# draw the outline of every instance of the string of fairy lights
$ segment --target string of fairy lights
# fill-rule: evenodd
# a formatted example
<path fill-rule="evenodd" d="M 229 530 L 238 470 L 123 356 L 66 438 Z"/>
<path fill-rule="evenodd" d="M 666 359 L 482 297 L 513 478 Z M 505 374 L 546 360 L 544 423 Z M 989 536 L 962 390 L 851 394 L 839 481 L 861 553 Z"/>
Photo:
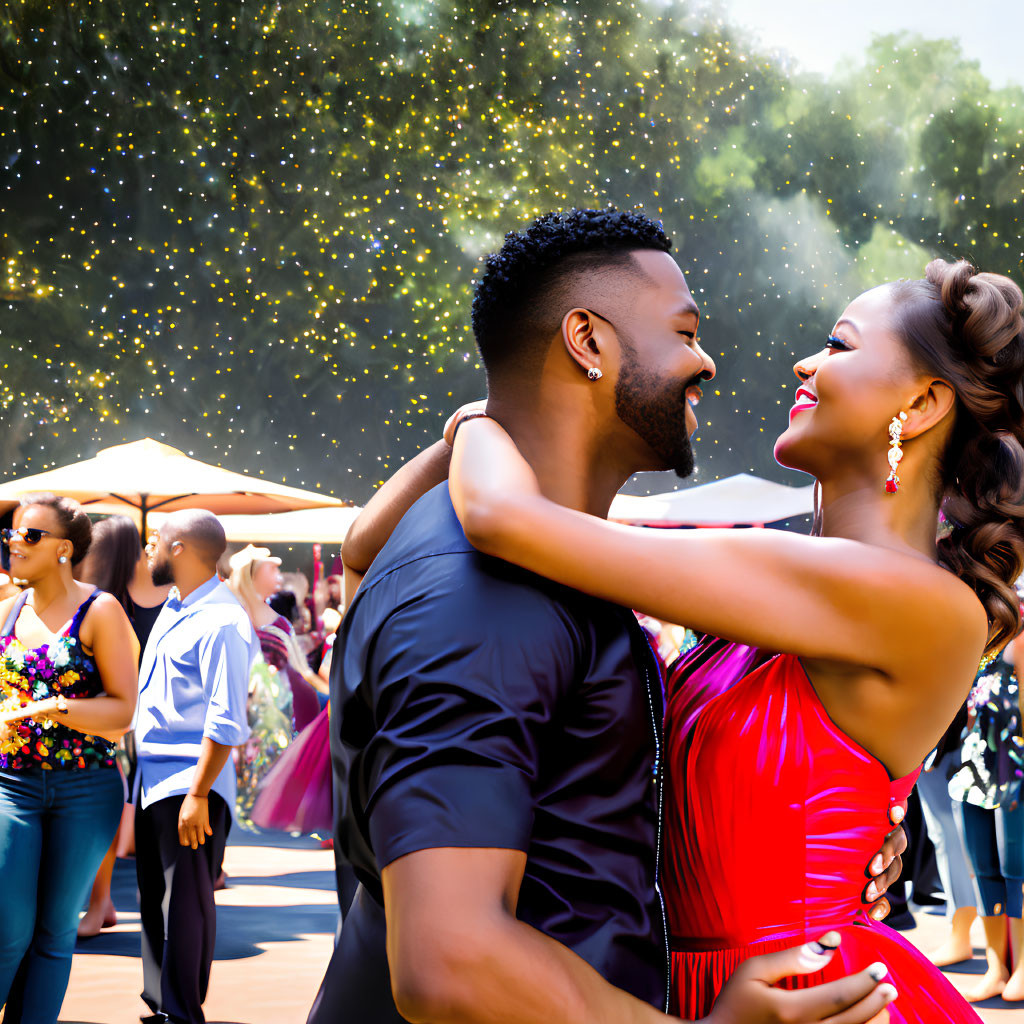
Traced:
<path fill-rule="evenodd" d="M 92 456 L 97 448 L 149 434 L 225 465 L 363 501 L 386 472 L 435 436 L 454 405 L 479 395 L 483 385 L 467 320 L 479 257 L 499 244 L 503 233 L 552 208 L 612 201 L 664 219 L 705 315 L 705 343 L 720 360 L 720 383 L 701 411 L 704 476 L 769 467 L 770 445 L 750 438 L 775 429 L 793 355 L 817 339 L 848 297 L 875 280 L 918 274 L 928 254 L 966 252 L 999 272 L 1019 272 L 1024 90 L 994 90 L 951 43 L 884 40 L 843 80 L 824 82 L 757 53 L 739 32 L 687 6 L 642 0 L 545 3 L 415 0 L 304 0 L 294 3 L 183 0 L 23 1 L 7 5 L 0 31 L 0 118 L 1 300 L 0 416 L 8 443 L 0 477 Z"/>

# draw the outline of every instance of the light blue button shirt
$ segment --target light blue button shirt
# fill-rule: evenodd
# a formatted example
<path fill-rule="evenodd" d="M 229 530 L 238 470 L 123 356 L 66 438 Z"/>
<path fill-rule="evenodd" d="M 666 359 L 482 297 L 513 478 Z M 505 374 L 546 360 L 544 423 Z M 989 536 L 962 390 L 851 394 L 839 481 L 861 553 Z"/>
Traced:
<path fill-rule="evenodd" d="M 204 736 L 229 747 L 244 743 L 249 735 L 246 706 L 251 666 L 260 647 L 248 615 L 225 583 L 215 576 L 180 601 L 171 593 L 152 628 L 140 669 L 140 691 L 134 727 L 138 764 L 135 794 L 141 809 L 168 797 L 187 793 L 193 780 Z M 230 757 L 212 787 L 234 813 L 237 773 Z"/>

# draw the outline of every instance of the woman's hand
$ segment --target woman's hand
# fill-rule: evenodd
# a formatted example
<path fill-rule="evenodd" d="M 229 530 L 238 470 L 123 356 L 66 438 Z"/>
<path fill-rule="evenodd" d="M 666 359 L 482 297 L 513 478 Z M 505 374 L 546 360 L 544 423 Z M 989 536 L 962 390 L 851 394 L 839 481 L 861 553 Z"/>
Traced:
<path fill-rule="evenodd" d="M 906 813 L 906 804 L 895 804 L 889 811 L 890 822 L 896 827 L 886 837 L 882 847 L 871 861 L 867 870 L 869 881 L 862 893 L 862 901 L 872 907 L 869 913 L 872 919 L 880 922 L 889 914 L 891 907 L 885 895 L 889 888 L 897 882 L 902 871 L 902 860 L 901 855 L 907 848 L 908 842 L 902 823 Z"/>
<path fill-rule="evenodd" d="M 800 947 L 748 959 L 734 973 L 720 993 L 710 1016 L 702 1024 L 811 1024 L 816 1021 L 834 1024 L 879 1024 L 890 1019 L 885 1007 L 897 997 L 896 989 L 890 984 L 879 984 L 887 973 L 883 964 L 873 964 L 865 970 L 829 983 L 794 991 L 783 991 L 774 986 L 784 978 L 815 973 L 829 963 L 839 943 L 838 933 L 831 933 L 818 942 L 812 942 Z"/>
<path fill-rule="evenodd" d="M 49 698 L 44 700 L 31 701 L 22 706 L 0 712 L 0 726 L 8 727 L 17 722 L 29 718 L 39 722 L 57 714 L 57 698 Z"/>

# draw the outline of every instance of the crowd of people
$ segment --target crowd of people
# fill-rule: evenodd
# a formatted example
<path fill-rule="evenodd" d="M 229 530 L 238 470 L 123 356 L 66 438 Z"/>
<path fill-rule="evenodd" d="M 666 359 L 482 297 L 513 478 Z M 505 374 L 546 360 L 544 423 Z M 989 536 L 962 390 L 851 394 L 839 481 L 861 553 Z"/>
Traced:
<path fill-rule="evenodd" d="M 134 521 L 115 515 L 93 523 L 75 501 L 49 493 L 25 496 L 2 538 L 6 572 L 0 580 L 0 759 L 0 854 L 24 884 L 9 890 L 0 949 L 0 989 L 6 1022 L 56 1021 L 65 992 L 76 938 L 87 939 L 118 923 L 110 885 L 116 857 L 135 857 L 142 925 L 143 994 L 154 1020 L 201 1020 L 216 933 L 213 891 L 223 885 L 223 850 L 233 819 L 245 825 L 260 780 L 291 740 L 326 708 L 326 681 L 314 669 L 323 659 L 340 619 L 337 577 L 319 588 L 311 615 L 308 583 L 300 572 L 285 580 L 269 550 L 250 545 L 230 556 L 223 575 L 217 570 L 227 544 L 215 515 L 199 510 L 172 514 L 144 547 Z M 311 778 L 286 771 L 277 776 L 278 803 L 300 790 L 308 802 Z M 317 816 L 320 829 L 331 828 L 329 759 L 315 792 L 328 809 Z M 273 733 L 273 712 L 284 712 L 280 735 Z M 319 732 L 326 757 L 327 735 Z"/>
<path fill-rule="evenodd" d="M 988 969 L 967 999 L 1024 1000 L 1024 830 L 1018 581 L 1024 568 L 1024 295 L 1006 278 L 935 260 L 920 280 L 884 285 L 854 299 L 826 332 L 822 349 L 796 362 L 796 400 L 774 449 L 779 463 L 815 477 L 819 498 L 811 537 L 775 530 L 645 530 L 605 522 L 613 494 L 637 470 L 693 471 L 694 406 L 718 367 L 698 342 L 699 312 L 660 224 L 611 209 L 554 213 L 507 237 L 477 284 L 472 325 L 488 378 L 488 400 L 457 411 L 440 439 L 386 481 L 348 532 L 340 571 L 313 588 L 265 548 L 249 545 L 229 555 L 219 519 L 201 508 L 168 514 L 144 547 L 131 519 L 95 523 L 70 498 L 26 495 L 2 535 L 5 572 L 0 599 L 0 858 L 22 883 L 1 895 L 0 990 L 7 1021 L 56 1022 L 76 942 L 115 921 L 109 882 L 115 857 L 134 849 L 142 932 L 142 994 L 151 1022 L 200 1023 L 213 960 L 217 888 L 231 824 L 333 835 L 341 927 L 309 1022 L 664 1020 L 666 1015 L 707 1024 L 978 1021 L 938 967 L 970 956 L 973 918 L 982 916 Z M 901 857 L 909 831 L 915 852 L 930 834 L 950 916 L 950 938 L 929 960 L 882 920 L 908 881 Z M 900 824 L 918 800 L 925 825 Z"/>

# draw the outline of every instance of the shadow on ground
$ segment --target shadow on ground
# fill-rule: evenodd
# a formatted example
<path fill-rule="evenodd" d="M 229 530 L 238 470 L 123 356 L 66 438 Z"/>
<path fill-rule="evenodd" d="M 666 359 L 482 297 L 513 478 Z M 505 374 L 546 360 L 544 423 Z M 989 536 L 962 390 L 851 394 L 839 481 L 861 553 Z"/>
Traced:
<path fill-rule="evenodd" d="M 985 950 L 975 948 L 973 951 L 975 959 L 963 961 L 940 968 L 944 973 L 948 973 L 970 975 L 982 975 L 986 972 Z"/>
<path fill-rule="evenodd" d="M 218 906 L 218 925 L 215 960 L 233 960 L 256 956 L 263 952 L 256 943 L 296 941 L 305 934 L 334 934 L 339 913 L 334 903 L 326 905 L 250 906 Z M 140 933 L 134 928 L 130 931 L 106 931 L 94 938 L 77 941 L 75 953 L 81 955 L 105 955 L 139 957 L 141 953 Z M 229 886 L 257 885 L 334 891 L 334 873 L 330 871 L 306 871 L 275 876 L 229 877 Z M 116 863 L 112 886 L 112 895 L 116 909 L 122 913 L 138 912 L 134 860 L 120 860 Z"/>

